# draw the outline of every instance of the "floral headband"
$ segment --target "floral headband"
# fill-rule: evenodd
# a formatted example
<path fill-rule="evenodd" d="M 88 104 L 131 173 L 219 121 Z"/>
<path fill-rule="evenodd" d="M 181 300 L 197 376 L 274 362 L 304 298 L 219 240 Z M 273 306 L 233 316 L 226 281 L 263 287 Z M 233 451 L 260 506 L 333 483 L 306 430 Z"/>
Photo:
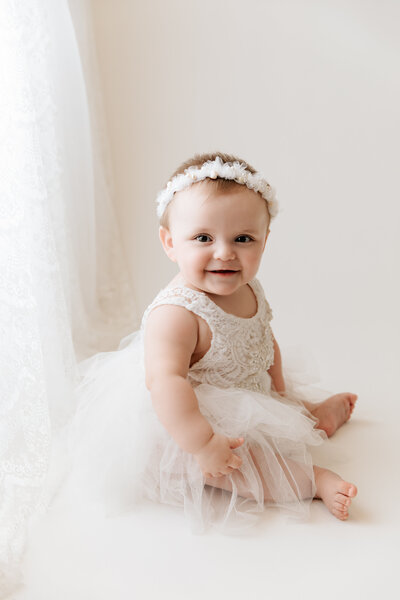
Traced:
<path fill-rule="evenodd" d="M 193 166 L 185 169 L 184 173 L 179 174 L 172 178 L 167 184 L 166 188 L 159 192 L 157 196 L 157 214 L 160 219 L 168 205 L 171 201 L 175 193 L 191 186 L 192 184 L 207 178 L 215 179 L 220 178 L 228 180 L 232 180 L 239 184 L 245 185 L 250 189 L 260 193 L 262 197 L 266 200 L 270 217 L 272 218 L 276 216 L 278 212 L 278 204 L 275 198 L 275 193 L 269 184 L 259 173 L 253 174 L 248 171 L 245 164 L 236 161 L 231 163 L 224 163 L 218 155 L 214 161 L 206 161 L 201 167 Z"/>

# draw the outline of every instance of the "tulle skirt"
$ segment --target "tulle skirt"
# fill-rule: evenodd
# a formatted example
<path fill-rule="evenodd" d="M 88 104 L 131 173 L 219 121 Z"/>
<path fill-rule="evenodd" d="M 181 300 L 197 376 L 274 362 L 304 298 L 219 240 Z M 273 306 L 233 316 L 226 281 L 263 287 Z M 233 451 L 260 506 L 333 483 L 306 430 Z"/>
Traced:
<path fill-rule="evenodd" d="M 139 330 L 124 340 L 119 351 L 99 354 L 81 363 L 82 379 L 76 391 L 77 411 L 66 432 L 65 477 L 60 485 L 73 503 L 93 502 L 104 507 L 106 514 L 113 515 L 136 509 L 143 502 L 159 502 L 182 507 L 193 532 L 199 534 L 211 526 L 225 533 L 239 533 L 254 525 L 261 513 L 273 507 L 281 509 L 290 516 L 302 519 L 307 517 L 310 503 L 315 494 L 315 486 L 311 448 L 320 444 L 327 436 L 315 427 L 315 420 L 302 404 L 300 387 L 285 373 L 287 390 L 285 399 L 272 391 L 263 394 L 238 388 L 221 389 L 204 383 L 195 388 L 200 410 L 210 423 L 215 432 L 231 437 L 244 437 L 244 444 L 233 451 L 242 458 L 241 467 L 222 477 L 206 481 L 194 456 L 182 450 L 160 423 L 153 409 L 150 395 L 145 385 L 142 334 Z"/>

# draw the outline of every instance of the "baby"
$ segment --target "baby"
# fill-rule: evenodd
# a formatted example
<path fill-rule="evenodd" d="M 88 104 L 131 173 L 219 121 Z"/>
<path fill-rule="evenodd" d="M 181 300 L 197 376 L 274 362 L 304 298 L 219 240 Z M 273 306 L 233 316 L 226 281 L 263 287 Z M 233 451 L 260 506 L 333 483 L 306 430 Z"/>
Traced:
<path fill-rule="evenodd" d="M 357 397 L 351 393 L 336 394 L 317 404 L 301 401 L 283 376 L 280 349 L 270 326 L 272 313 L 256 276 L 269 234 L 271 221 L 277 212 L 277 204 L 271 187 L 251 166 L 235 156 L 217 153 L 196 156 L 179 167 L 158 199 L 161 243 L 168 257 L 177 264 L 178 273 L 147 309 L 143 321 L 144 331 L 145 383 L 151 395 L 152 407 L 163 429 L 154 444 L 157 467 L 147 481 L 158 500 L 188 506 L 202 515 L 206 510 L 211 522 L 214 498 L 225 520 L 233 515 L 260 512 L 268 504 L 300 511 L 313 497 L 320 498 L 335 517 L 347 520 L 350 503 L 357 493 L 356 486 L 329 470 L 312 464 L 309 448 L 331 435 L 351 417 Z"/>
<path fill-rule="evenodd" d="M 307 401 L 304 386 L 299 390 L 286 371 L 284 378 L 279 347 L 271 328 L 272 311 L 256 276 L 269 234 L 271 221 L 278 212 L 272 187 L 252 167 L 237 157 L 219 153 L 196 156 L 180 166 L 158 198 L 161 243 L 168 257 L 178 265 L 178 274 L 160 291 L 144 313 L 141 328 L 123 340 L 118 351 L 97 354 L 81 364 L 82 379 L 77 391 L 78 409 L 71 427 L 69 447 L 73 456 L 70 484 L 80 502 L 84 491 L 106 506 L 108 514 L 132 509 L 137 500 L 148 499 L 182 508 L 196 534 L 212 526 L 225 533 L 241 532 L 254 524 L 267 507 L 276 507 L 295 517 L 306 518 L 313 498 L 321 498 L 333 515 L 341 520 L 347 519 L 350 503 L 357 493 L 356 486 L 329 470 L 313 464 L 312 451 L 351 417 L 357 395 L 343 392 L 316 404 Z"/>

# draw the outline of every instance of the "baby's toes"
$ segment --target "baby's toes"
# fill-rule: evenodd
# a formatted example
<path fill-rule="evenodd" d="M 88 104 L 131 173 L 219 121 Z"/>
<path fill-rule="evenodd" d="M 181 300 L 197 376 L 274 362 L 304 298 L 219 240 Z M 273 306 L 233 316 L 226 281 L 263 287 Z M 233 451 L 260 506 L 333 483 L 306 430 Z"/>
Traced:
<path fill-rule="evenodd" d="M 331 511 L 334 516 L 340 520 L 346 520 L 348 517 L 348 510 L 344 511 L 341 509 L 335 507 L 337 506 L 333 506 Z"/>
<path fill-rule="evenodd" d="M 343 515 L 348 514 L 348 506 L 344 504 L 339 500 L 335 500 L 333 503 L 333 507 L 332 507 L 335 511 L 339 513 L 343 516 Z"/>
<path fill-rule="evenodd" d="M 342 507 L 347 510 L 351 503 L 351 498 L 343 494 L 339 493 L 338 492 L 335 496 L 335 500 L 334 501 L 338 506 Z"/>
<path fill-rule="evenodd" d="M 346 421 L 350 418 L 352 413 L 354 409 L 355 401 L 352 400 L 352 395 L 350 394 L 345 394 L 343 398 L 343 404 L 346 416 Z"/>
<path fill-rule="evenodd" d="M 345 492 L 347 496 L 351 497 L 349 498 L 354 498 L 357 494 L 358 491 L 356 486 L 353 484 L 346 484 L 348 485 L 347 492 Z"/>
<path fill-rule="evenodd" d="M 354 498 L 357 494 L 357 489 L 355 485 L 351 483 L 345 481 L 341 481 L 338 486 L 337 491 L 338 493 L 348 497 L 349 498 Z"/>
<path fill-rule="evenodd" d="M 353 410 L 358 397 L 357 394 L 354 394 L 350 393 L 347 395 L 349 403 L 352 412 L 352 410 Z"/>
<path fill-rule="evenodd" d="M 340 510 L 333 508 L 332 510 L 332 514 L 335 515 L 336 518 L 342 520 L 340 521 L 345 521 L 349 518 L 349 514 L 348 512 L 344 512 Z"/>

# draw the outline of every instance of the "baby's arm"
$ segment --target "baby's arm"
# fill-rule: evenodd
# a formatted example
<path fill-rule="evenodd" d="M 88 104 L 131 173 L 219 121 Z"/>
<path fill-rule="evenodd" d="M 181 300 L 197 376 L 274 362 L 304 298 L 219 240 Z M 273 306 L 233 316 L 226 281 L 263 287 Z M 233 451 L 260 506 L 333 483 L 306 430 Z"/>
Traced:
<path fill-rule="evenodd" d="M 274 361 L 273 365 L 269 368 L 268 373 L 270 374 L 275 391 L 280 394 L 284 394 L 285 390 L 285 384 L 283 376 L 282 367 L 282 363 L 280 350 L 277 341 L 273 335 L 274 353 Z"/>
<path fill-rule="evenodd" d="M 147 320 L 145 334 L 145 354 L 146 386 L 150 390 L 154 409 L 160 421 L 182 449 L 195 455 L 204 474 L 228 473 L 241 465 L 241 459 L 231 451 L 241 443 L 221 435 L 216 435 L 208 421 L 200 412 L 196 396 L 187 378 L 191 358 L 196 346 L 198 337 L 198 325 L 195 316 L 185 308 L 172 305 L 163 305 L 153 309 Z"/>

